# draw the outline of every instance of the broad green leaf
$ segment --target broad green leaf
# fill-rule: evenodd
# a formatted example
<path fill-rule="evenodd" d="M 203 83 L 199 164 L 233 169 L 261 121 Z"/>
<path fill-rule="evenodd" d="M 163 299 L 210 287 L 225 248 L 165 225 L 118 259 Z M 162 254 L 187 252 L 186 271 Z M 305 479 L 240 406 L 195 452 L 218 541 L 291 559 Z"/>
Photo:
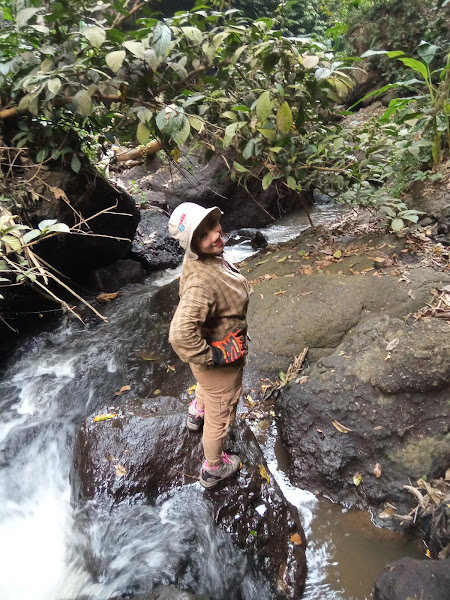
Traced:
<path fill-rule="evenodd" d="M 73 103 L 75 106 L 76 112 L 83 116 L 87 116 L 90 114 L 91 110 L 92 103 L 90 93 L 86 90 L 81 90 L 73 97 Z"/>
<path fill-rule="evenodd" d="M 247 49 L 248 45 L 242 45 L 241 47 L 236 50 L 230 62 L 234 65 L 238 60 L 242 53 Z"/>
<path fill-rule="evenodd" d="M 133 54 L 136 58 L 143 59 L 144 57 L 144 53 L 145 49 L 142 43 L 143 42 L 133 41 L 127 41 L 122 44 L 131 54 Z"/>
<path fill-rule="evenodd" d="M 236 133 L 239 123 L 235 122 L 228 125 L 225 129 L 225 133 L 223 141 L 223 146 L 224 148 L 228 148 L 230 146 L 233 139 Z"/>
<path fill-rule="evenodd" d="M 153 48 L 145 49 L 143 58 L 149 65 L 153 71 L 154 72 L 155 72 L 160 62 Z"/>
<path fill-rule="evenodd" d="M 200 133 L 203 130 L 204 126 L 204 120 L 200 117 L 197 115 L 188 114 L 187 117 L 189 121 L 191 127 Z"/>
<path fill-rule="evenodd" d="M 263 190 L 266 190 L 271 184 L 273 180 L 273 176 L 271 172 L 270 171 L 266 173 L 262 180 L 262 186 Z"/>
<path fill-rule="evenodd" d="M 415 71 L 420 73 L 426 81 L 428 78 L 428 72 L 427 68 L 425 64 L 412 58 L 410 58 L 406 57 L 406 58 L 401 57 L 397 59 L 399 60 L 404 64 Z"/>
<path fill-rule="evenodd" d="M 27 25 L 29 20 L 38 12 L 42 9 L 39 8 L 23 8 L 17 13 L 16 18 L 16 24 L 19 29 Z"/>
<path fill-rule="evenodd" d="M 114 51 L 107 54 L 105 58 L 106 63 L 111 70 L 115 73 L 117 73 L 121 67 L 126 56 L 125 50 L 117 50 L 119 51 Z"/>
<path fill-rule="evenodd" d="M 319 81 L 327 78 L 331 75 L 331 71 L 329 68 L 325 67 L 319 67 L 315 72 L 315 77 L 317 81 Z"/>
<path fill-rule="evenodd" d="M 288 176 L 286 180 L 286 183 L 289 188 L 293 190 L 296 190 L 297 188 L 297 183 L 295 179 L 291 176 Z"/>
<path fill-rule="evenodd" d="M 285 134 L 289 132 L 292 126 L 293 122 L 292 113 L 290 108 L 286 100 L 280 107 L 277 113 L 276 119 L 276 123 L 278 128 L 280 132 Z"/>
<path fill-rule="evenodd" d="M 202 32 L 196 27 L 181 27 L 182 32 L 185 34 L 188 39 L 196 43 L 201 43 L 202 41 Z"/>
<path fill-rule="evenodd" d="M 276 140 L 277 134 L 276 130 L 272 129 L 262 128 L 257 128 L 258 131 L 265 137 L 271 141 L 272 141 Z"/>
<path fill-rule="evenodd" d="M 235 112 L 230 111 L 226 111 L 220 116 L 223 118 L 227 118 L 232 120 L 235 121 L 237 120 L 237 116 Z"/>
<path fill-rule="evenodd" d="M 62 85 L 61 81 L 59 78 L 55 77 L 56 78 L 52 78 L 47 81 L 47 86 L 50 92 L 54 94 L 58 93 Z"/>
<path fill-rule="evenodd" d="M 272 104 L 270 100 L 270 95 L 268 91 L 264 91 L 260 96 L 257 101 L 256 106 L 256 112 L 258 120 L 262 125 L 264 125 L 270 113 L 272 108 Z"/>
<path fill-rule="evenodd" d="M 53 225 L 52 225 L 48 228 L 50 232 L 70 233 L 70 229 L 68 225 L 64 223 L 57 223 Z"/>
<path fill-rule="evenodd" d="M 426 42 L 422 41 L 420 45 L 419 45 L 417 49 L 417 53 L 424 61 L 428 66 L 431 63 L 436 53 L 439 49 L 439 47 L 435 45 L 430 44 Z"/>
<path fill-rule="evenodd" d="M 417 223 L 419 218 L 418 215 L 408 215 L 404 213 L 402 214 L 402 218 L 406 219 L 414 223 Z"/>
<path fill-rule="evenodd" d="M 45 145 L 45 147 L 40 149 L 37 154 L 36 157 L 36 162 L 39 163 L 43 161 L 47 157 L 48 153 L 48 149 Z"/>
<path fill-rule="evenodd" d="M 15 252 L 19 252 L 21 248 L 21 244 L 20 240 L 16 237 L 12 235 L 5 235 L 1 237 L 1 241 L 5 243 L 11 250 Z"/>
<path fill-rule="evenodd" d="M 220 46 L 225 39 L 230 35 L 230 31 L 225 31 L 218 33 L 214 36 L 212 40 L 214 45 L 216 48 Z"/>
<path fill-rule="evenodd" d="M 172 134 L 173 139 L 174 139 L 178 146 L 182 146 L 188 138 L 190 133 L 190 124 L 188 119 L 185 114 L 183 116 L 182 125 L 180 129 L 174 134 Z"/>
<path fill-rule="evenodd" d="M 27 244 L 41 235 L 41 231 L 36 229 L 34 229 L 24 234 L 23 239 L 24 244 Z"/>
<path fill-rule="evenodd" d="M 51 226 L 56 224 L 58 220 L 54 219 L 47 219 L 42 221 L 38 224 L 38 227 L 41 232 L 48 229 Z"/>
<path fill-rule="evenodd" d="M 303 58 L 303 66 L 307 69 L 311 69 L 315 67 L 319 62 L 319 57 L 315 55 L 307 55 L 307 56 Z"/>
<path fill-rule="evenodd" d="M 152 42 L 151 43 L 157 57 L 165 55 L 169 47 L 171 40 L 172 35 L 171 30 L 168 26 L 161 22 L 158 22 L 155 26 L 153 30 Z"/>
<path fill-rule="evenodd" d="M 140 121 L 137 128 L 137 132 L 136 135 L 137 139 L 141 145 L 145 145 L 148 143 L 150 136 L 150 130 L 147 126 L 143 121 Z"/>
<path fill-rule="evenodd" d="M 75 173 L 79 173 L 79 172 L 81 168 L 81 163 L 79 159 L 76 155 L 73 155 L 71 162 L 71 168 Z"/>
<path fill-rule="evenodd" d="M 83 28 L 81 32 L 95 48 L 100 48 L 106 38 L 106 32 L 102 27 L 95 25 Z"/>
<path fill-rule="evenodd" d="M 140 121 L 144 122 L 148 122 L 152 119 L 153 113 L 151 110 L 145 107 L 140 107 L 137 111 L 137 116 Z"/>
<path fill-rule="evenodd" d="M 395 232 L 397 232 L 404 228 L 404 222 L 403 220 L 399 218 L 396 218 L 392 220 L 391 225 L 391 229 Z"/>
<path fill-rule="evenodd" d="M 245 160 L 247 160 L 252 156 L 254 155 L 255 147 L 255 141 L 254 139 L 250 139 L 247 143 L 243 150 L 242 155 Z"/>
<path fill-rule="evenodd" d="M 248 170 L 248 169 L 243 166 L 235 161 L 233 161 L 233 165 L 236 171 L 244 173 L 249 171 Z"/>
<path fill-rule="evenodd" d="M 52 59 L 50 58 L 46 58 L 41 62 L 40 69 L 43 73 L 48 73 L 54 69 L 54 64 Z"/>

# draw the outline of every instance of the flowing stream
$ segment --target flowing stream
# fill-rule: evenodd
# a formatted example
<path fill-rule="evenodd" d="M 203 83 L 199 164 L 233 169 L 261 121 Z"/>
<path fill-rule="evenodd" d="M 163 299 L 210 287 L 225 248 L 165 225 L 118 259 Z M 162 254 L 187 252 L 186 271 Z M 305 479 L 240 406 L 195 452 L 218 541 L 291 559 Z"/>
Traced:
<path fill-rule="evenodd" d="M 107 515 L 93 503 L 77 511 L 70 504 L 70 474 L 75 436 L 83 419 L 131 379 L 142 386 L 142 395 L 160 384 L 150 379 L 136 357 L 154 331 L 155 315 L 151 306 L 152 297 L 177 275 L 176 271 L 149 278 L 144 284 L 130 286 L 122 297 L 103 310 L 110 322 L 85 325 L 62 323 L 53 330 L 30 339 L 16 354 L 0 380 L 0 530 L 0 600 L 102 600 L 137 597 L 157 584 L 177 583 L 181 587 L 210 595 L 212 600 L 269 600 L 270 596 L 264 577 L 252 571 L 243 553 L 233 547 L 228 536 L 213 525 L 211 508 L 196 484 L 187 485 L 174 496 L 160 498 L 154 506 L 129 504 Z M 405 555 L 418 555 L 415 546 L 400 536 L 374 528 L 367 514 L 344 509 L 290 485 L 284 473 L 286 461 L 275 430 L 264 438 L 265 451 L 270 468 L 290 501 L 298 507 L 309 543 L 307 554 L 309 572 L 305 600 L 363 600 L 370 597 L 373 584 L 385 563 Z M 268 231 L 269 242 L 288 240 L 307 226 L 305 215 L 291 215 Z M 232 249 L 233 259 L 240 260 L 251 253 L 251 248 L 239 246 Z M 335 208 L 314 215 L 316 223 L 336 217 Z M 172 395 L 182 392 L 173 383 Z"/>

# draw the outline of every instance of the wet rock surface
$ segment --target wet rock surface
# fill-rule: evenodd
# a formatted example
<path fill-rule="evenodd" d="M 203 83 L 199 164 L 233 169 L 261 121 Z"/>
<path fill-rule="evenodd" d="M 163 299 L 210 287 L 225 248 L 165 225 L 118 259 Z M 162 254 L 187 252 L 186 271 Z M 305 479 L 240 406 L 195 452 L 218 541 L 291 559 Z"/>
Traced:
<path fill-rule="evenodd" d="M 285 500 L 278 486 L 269 473 L 262 453 L 250 428 L 243 421 L 236 424 L 229 433 L 226 450 L 241 456 L 243 465 L 239 474 L 210 491 L 203 491 L 197 480 L 202 458 L 201 436 L 188 432 L 185 426 L 187 403 L 167 396 L 155 399 L 123 404 L 118 410 L 118 418 L 95 423 L 92 417 L 86 419 L 80 432 L 74 454 L 75 460 L 71 478 L 74 502 L 80 507 L 90 500 L 111 510 L 126 502 L 157 502 L 158 498 L 170 496 L 185 485 L 194 483 L 211 508 L 214 522 L 230 535 L 234 543 L 269 580 L 276 596 L 282 598 L 298 598 L 303 588 L 306 575 L 305 548 L 306 542 L 296 509 Z"/>
<path fill-rule="evenodd" d="M 295 357 L 309 347 L 300 382 L 282 388 L 276 405 L 283 443 L 291 458 L 291 476 L 294 483 L 311 491 L 317 491 L 344 505 L 371 508 L 378 525 L 395 529 L 408 526 L 412 519 L 401 521 L 391 515 L 408 515 L 418 502 L 403 486 L 423 476 L 441 478 L 449 464 L 449 429 L 450 349 L 448 321 L 437 317 L 430 307 L 438 305 L 437 299 L 450 282 L 444 259 L 438 269 L 400 239 L 378 232 L 360 235 L 346 232 L 337 239 L 330 235 L 306 233 L 295 241 L 263 251 L 244 265 L 254 289 L 249 312 L 251 342 L 246 376 L 248 383 L 256 389 L 286 372 Z M 426 240 L 426 252 L 439 257 L 441 250 Z M 339 423 L 351 430 L 344 433 L 334 427 L 332 421 Z M 363 481 L 355 486 L 353 476 L 360 473 Z M 378 478 L 373 471 L 377 462 L 382 468 Z M 356 228 L 364 232 L 370 225 L 364 222 Z"/>
<path fill-rule="evenodd" d="M 450 560 L 435 561 L 417 560 L 405 558 L 386 566 L 383 573 L 375 585 L 374 600 L 450 600 Z"/>
<path fill-rule="evenodd" d="M 291 456 L 293 479 L 301 486 L 317 489 L 335 501 L 372 509 L 378 524 L 387 524 L 377 517 L 387 502 L 394 505 L 398 514 L 408 514 L 415 505 L 413 497 L 402 486 L 430 473 L 433 463 L 447 457 L 450 438 L 448 423 L 450 375 L 450 341 L 447 324 L 440 322 L 419 322 L 409 327 L 402 321 L 385 316 L 373 319 L 362 325 L 338 347 L 332 355 L 321 360 L 304 373 L 309 379 L 303 384 L 293 383 L 282 392 L 278 401 L 283 440 Z M 389 352 L 385 347 L 393 340 L 399 340 L 396 348 Z M 343 425 L 352 431 L 342 432 L 333 425 L 333 421 Z M 359 485 L 354 485 L 353 476 L 359 472 L 363 478 Z M 376 463 L 381 464 L 381 474 L 378 478 L 373 472 Z M 396 522 L 389 518 L 389 523 L 394 527 Z"/>
<path fill-rule="evenodd" d="M 170 236 L 168 230 L 168 226 L 169 216 L 159 208 L 141 209 L 141 217 L 131 249 L 130 256 L 141 263 L 145 270 L 150 271 L 161 270 L 178 266 L 183 259 L 184 253 L 177 241 Z"/>

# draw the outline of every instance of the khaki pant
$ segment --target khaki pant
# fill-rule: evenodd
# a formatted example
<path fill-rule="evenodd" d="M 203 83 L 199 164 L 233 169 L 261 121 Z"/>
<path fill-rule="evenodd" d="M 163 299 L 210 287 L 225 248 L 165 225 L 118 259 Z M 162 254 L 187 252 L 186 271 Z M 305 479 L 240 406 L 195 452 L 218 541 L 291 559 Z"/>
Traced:
<path fill-rule="evenodd" d="M 217 367 L 206 370 L 198 370 L 191 364 L 191 369 L 197 381 L 196 398 L 199 408 L 205 407 L 205 418 L 203 432 L 203 444 L 205 456 L 209 466 L 217 466 L 220 462 L 229 425 L 235 421 L 237 406 L 242 390 L 243 367 Z"/>

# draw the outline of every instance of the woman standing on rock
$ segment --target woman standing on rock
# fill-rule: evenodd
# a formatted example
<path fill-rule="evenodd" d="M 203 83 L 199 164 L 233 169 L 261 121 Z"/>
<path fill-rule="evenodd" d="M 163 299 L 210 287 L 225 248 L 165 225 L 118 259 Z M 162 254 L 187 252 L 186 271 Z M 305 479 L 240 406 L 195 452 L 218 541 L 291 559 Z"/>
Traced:
<path fill-rule="evenodd" d="M 247 281 L 223 256 L 224 242 L 219 221 L 222 213 L 218 207 L 207 209 L 193 203 L 186 202 L 176 207 L 169 221 L 169 231 L 185 250 L 185 255 L 180 282 L 180 301 L 170 327 L 169 341 L 182 361 L 188 362 L 197 382 L 195 399 L 190 403 L 187 420 L 188 429 L 198 432 L 203 425 L 203 446 L 206 459 L 200 470 L 200 482 L 203 487 L 210 488 L 237 472 L 240 467 L 240 457 L 224 454 L 223 449 L 229 425 L 235 420 L 237 404 L 242 391 L 243 368 L 245 363 L 247 324 L 246 316 L 249 298 L 249 286 Z"/>

